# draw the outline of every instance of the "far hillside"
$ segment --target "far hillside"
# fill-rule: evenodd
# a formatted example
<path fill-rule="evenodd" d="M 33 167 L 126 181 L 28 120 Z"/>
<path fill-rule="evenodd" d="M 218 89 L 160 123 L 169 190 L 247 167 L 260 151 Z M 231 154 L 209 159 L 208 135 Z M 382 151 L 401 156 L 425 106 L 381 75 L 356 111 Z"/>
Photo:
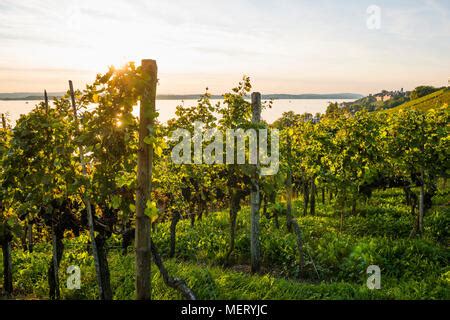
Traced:
<path fill-rule="evenodd" d="M 347 109 L 351 112 L 354 113 L 361 110 L 366 110 L 370 112 L 408 107 L 412 107 L 424 110 L 435 107 L 436 103 L 438 105 L 445 103 L 448 103 L 449 97 L 448 89 L 444 87 L 440 88 L 436 88 L 432 86 L 427 86 L 426 85 L 417 87 L 412 91 L 403 91 L 403 87 L 401 90 L 390 91 L 384 90 L 379 93 L 370 95 L 352 102 L 346 102 L 341 104 L 341 107 Z"/>
<path fill-rule="evenodd" d="M 437 108 L 447 105 L 448 106 L 450 102 L 450 88 L 444 88 L 427 95 L 421 97 L 407 102 L 397 107 L 391 109 L 387 112 L 397 111 L 403 109 L 409 109 L 409 108 L 417 110 L 426 111 L 430 109 Z"/>

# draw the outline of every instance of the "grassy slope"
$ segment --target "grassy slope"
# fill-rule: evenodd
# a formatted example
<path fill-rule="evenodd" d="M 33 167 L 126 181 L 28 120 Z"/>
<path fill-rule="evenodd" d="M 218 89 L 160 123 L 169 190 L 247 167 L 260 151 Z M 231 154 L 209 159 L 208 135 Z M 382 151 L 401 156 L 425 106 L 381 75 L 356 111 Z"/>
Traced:
<path fill-rule="evenodd" d="M 399 110 L 411 108 L 417 110 L 426 111 L 433 108 L 439 108 L 445 105 L 449 106 L 450 102 L 450 89 L 446 88 L 448 89 L 443 89 L 435 92 L 431 94 L 425 96 L 405 103 L 397 107 L 391 109 L 385 110 L 388 112 L 394 112 Z"/>

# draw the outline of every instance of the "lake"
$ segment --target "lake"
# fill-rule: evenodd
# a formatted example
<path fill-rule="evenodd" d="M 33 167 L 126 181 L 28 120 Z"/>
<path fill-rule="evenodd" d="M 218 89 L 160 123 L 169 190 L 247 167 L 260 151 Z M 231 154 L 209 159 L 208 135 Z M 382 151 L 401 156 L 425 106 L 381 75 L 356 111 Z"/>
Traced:
<path fill-rule="evenodd" d="M 292 111 L 299 114 L 307 112 L 312 114 L 319 113 L 324 113 L 330 101 L 329 99 L 296 99 L 292 100 L 284 99 L 274 100 L 271 109 L 262 110 L 262 118 L 271 124 L 281 116 L 283 112 Z M 14 123 L 20 116 L 22 114 L 28 113 L 40 101 L 0 101 L 0 113 L 9 113 L 11 121 Z M 156 100 L 156 107 L 160 115 L 158 119 L 162 122 L 165 122 L 175 116 L 176 105 L 193 106 L 197 104 L 197 100 Z M 344 102 L 355 101 L 351 99 L 333 99 L 332 102 Z M 214 104 L 220 100 L 211 100 Z M 137 107 L 134 113 L 137 114 Z"/>

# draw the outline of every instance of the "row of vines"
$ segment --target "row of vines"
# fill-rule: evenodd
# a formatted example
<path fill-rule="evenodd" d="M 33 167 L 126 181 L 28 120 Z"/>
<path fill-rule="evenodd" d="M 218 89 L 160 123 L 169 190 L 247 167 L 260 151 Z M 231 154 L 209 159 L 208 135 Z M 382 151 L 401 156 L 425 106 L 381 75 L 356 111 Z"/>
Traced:
<path fill-rule="evenodd" d="M 275 226 L 294 233 L 297 240 L 297 261 L 301 271 L 304 266 L 303 233 L 296 220 L 296 215 L 315 215 L 317 201 L 334 198 L 335 209 L 340 216 L 341 227 L 377 189 L 402 188 L 413 215 L 410 237 L 419 237 L 424 229 L 424 218 L 438 187 L 438 179 L 448 179 L 450 141 L 448 127 L 450 113 L 447 106 L 425 112 L 407 110 L 391 113 L 362 111 L 352 114 L 332 103 L 317 122 L 311 122 L 308 114 L 300 115 L 289 111 L 271 125 L 254 117 L 255 107 L 249 100 L 251 85 L 247 76 L 236 87 L 224 95 L 221 103 L 213 104 L 207 91 L 198 101 L 196 107 L 178 106 L 175 117 L 166 123 L 155 122 L 145 140 L 152 150 L 152 165 L 151 192 L 144 211 L 154 230 L 159 223 L 170 222 L 170 252 L 158 252 L 163 256 L 176 257 L 176 238 L 177 222 L 188 218 L 193 228 L 197 220 L 208 219 L 208 213 L 217 210 L 229 210 L 229 239 L 227 254 L 223 258 L 223 265 L 232 265 L 236 234 L 236 220 L 242 206 L 251 204 L 252 208 L 252 234 L 252 272 L 259 272 L 261 268 L 259 241 L 259 217 L 269 219 Z M 139 137 L 139 118 L 132 112 L 145 95 L 146 81 L 141 68 L 131 63 L 120 69 L 111 69 L 85 88 L 55 99 L 52 103 L 41 102 L 30 113 L 21 116 L 13 128 L 5 118 L 0 133 L 0 240 L 3 252 L 4 292 L 13 294 L 11 251 L 18 248 L 32 252 L 35 241 L 52 243 L 53 256 L 48 265 L 49 298 L 59 299 L 58 269 L 64 252 L 64 238 L 72 238 L 91 231 L 91 241 L 96 245 L 86 250 L 96 255 L 99 299 L 112 299 L 108 261 L 108 240 L 114 235 L 121 237 L 123 255 L 131 251 L 135 235 Z M 216 129 L 222 132 L 235 128 L 259 128 L 278 129 L 280 133 L 280 166 L 277 174 L 270 176 L 256 176 L 256 166 L 232 164 L 176 164 L 171 159 L 172 150 L 178 142 L 168 138 L 175 129 L 183 128 L 193 132 L 196 120 L 205 123 L 203 130 Z M 151 243 L 154 260 L 170 286 L 180 289 L 186 298 L 196 298 L 183 281 L 169 277 L 155 246 Z M 294 212 L 292 200 L 302 198 L 303 212 Z M 286 202 L 286 211 L 273 207 L 281 201 Z M 286 225 L 280 225 L 279 217 L 286 214 Z M 269 102 L 257 105 L 260 109 L 272 107 Z"/>

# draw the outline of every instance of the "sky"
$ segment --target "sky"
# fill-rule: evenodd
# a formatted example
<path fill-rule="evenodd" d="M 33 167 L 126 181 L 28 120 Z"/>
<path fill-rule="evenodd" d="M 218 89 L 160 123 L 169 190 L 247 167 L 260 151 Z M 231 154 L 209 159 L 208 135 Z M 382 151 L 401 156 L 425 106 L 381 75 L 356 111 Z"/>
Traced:
<path fill-rule="evenodd" d="M 125 0 L 0 0 L 0 92 L 18 92 L 67 91 L 67 80 L 72 79 L 78 88 L 94 80 L 96 74 L 105 72 L 110 65 L 120 66 L 127 62 L 148 58 L 158 60 L 159 94 L 177 94 L 202 93 L 207 86 L 213 94 L 221 94 L 234 87 L 244 74 L 250 76 L 254 89 L 265 93 L 325 93 L 348 92 L 365 94 L 404 88 L 408 90 L 423 84 L 445 86 L 450 76 L 450 0 L 357 1 L 241 0 L 191 0 L 187 1 Z"/>

